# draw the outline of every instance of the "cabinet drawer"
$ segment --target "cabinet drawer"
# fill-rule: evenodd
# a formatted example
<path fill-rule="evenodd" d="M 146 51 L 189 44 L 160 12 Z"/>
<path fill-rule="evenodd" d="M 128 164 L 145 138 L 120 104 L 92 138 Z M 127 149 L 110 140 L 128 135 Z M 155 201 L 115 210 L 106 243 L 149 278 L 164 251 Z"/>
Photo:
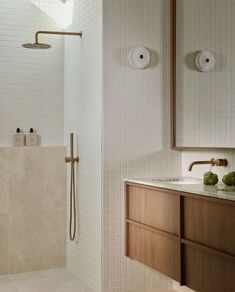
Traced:
<path fill-rule="evenodd" d="M 179 245 L 177 241 L 150 231 L 140 227 L 131 224 L 127 224 L 127 236 L 128 246 L 127 255 L 131 258 L 141 262 L 154 269 L 178 281 L 179 281 Z"/>
<path fill-rule="evenodd" d="M 127 219 L 133 220 L 150 226 L 173 234 L 178 235 L 179 233 L 179 198 L 178 194 L 174 192 L 161 190 L 157 189 L 155 190 L 131 185 L 127 185 L 126 191 L 127 199 Z"/>
<path fill-rule="evenodd" d="M 224 259 L 198 250 L 188 246 L 185 246 L 185 284 L 190 288 L 198 292 L 230 292 L 235 291 L 235 261 L 231 260 L 224 260 Z"/>
<path fill-rule="evenodd" d="M 207 246 L 230 254 L 235 256 L 235 206 L 230 205 L 226 204 L 203 200 L 187 197 L 185 197 L 184 202 L 184 237 L 188 240 L 196 242 Z"/>

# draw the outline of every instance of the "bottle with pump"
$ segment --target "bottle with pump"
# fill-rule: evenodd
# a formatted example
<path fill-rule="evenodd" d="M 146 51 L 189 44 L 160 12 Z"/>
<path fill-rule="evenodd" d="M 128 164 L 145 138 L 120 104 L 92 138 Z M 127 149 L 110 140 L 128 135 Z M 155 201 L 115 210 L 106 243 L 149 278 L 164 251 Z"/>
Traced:
<path fill-rule="evenodd" d="M 19 127 L 18 129 L 17 127 L 16 132 L 13 136 L 13 147 L 23 147 L 24 145 L 24 135 L 21 131 Z"/>
<path fill-rule="evenodd" d="M 36 132 L 35 132 L 33 128 L 30 128 L 29 134 L 28 132 L 26 135 L 26 146 L 37 146 L 38 142 L 38 136 Z"/>

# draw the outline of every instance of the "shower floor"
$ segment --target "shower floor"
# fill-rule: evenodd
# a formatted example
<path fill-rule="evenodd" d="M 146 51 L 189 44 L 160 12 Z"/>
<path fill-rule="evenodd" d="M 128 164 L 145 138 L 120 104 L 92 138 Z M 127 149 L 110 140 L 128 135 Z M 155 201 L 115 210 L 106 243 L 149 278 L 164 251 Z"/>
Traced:
<path fill-rule="evenodd" d="M 0 292 L 94 292 L 82 282 L 79 278 L 72 274 L 68 272 L 64 267 L 60 269 L 55 269 L 39 271 L 35 272 L 31 272 L 19 274 L 6 275 L 0 276 Z M 155 290 L 139 290 L 134 292 L 176 292 L 180 290 L 168 289 L 157 289 Z"/>
<path fill-rule="evenodd" d="M 135 291 L 136 292 L 179 292 L 179 291 L 172 289 L 162 288 L 162 289 L 148 290 L 143 290 L 145 291 L 141 290 Z"/>
<path fill-rule="evenodd" d="M 53 270 L 48 270 L 18 274 L 0 276 L 0 292 L 92 292 L 92 290 L 82 283 L 80 279 L 70 273 L 65 269 L 51 269 Z"/>

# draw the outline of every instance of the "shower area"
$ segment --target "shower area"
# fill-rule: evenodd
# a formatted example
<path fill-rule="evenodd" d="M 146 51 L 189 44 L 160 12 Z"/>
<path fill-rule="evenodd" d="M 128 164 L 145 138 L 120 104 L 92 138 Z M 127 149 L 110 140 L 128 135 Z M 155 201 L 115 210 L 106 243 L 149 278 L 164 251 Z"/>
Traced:
<path fill-rule="evenodd" d="M 101 57 L 101 6 L 97 5 L 98 1 L 62 0 L 30 0 L 14 1 L 3 0 L 0 4 L 0 74 L 1 78 L 0 87 L 0 265 L 0 292 L 87 292 L 100 290 L 101 272 L 101 226 L 100 139 L 100 110 L 101 80 Z M 32 127 L 37 135 L 37 144 L 29 147 L 26 142 L 20 147 L 13 147 L 17 127 L 26 140 Z M 96 50 L 92 49 L 91 43 L 96 43 Z"/>

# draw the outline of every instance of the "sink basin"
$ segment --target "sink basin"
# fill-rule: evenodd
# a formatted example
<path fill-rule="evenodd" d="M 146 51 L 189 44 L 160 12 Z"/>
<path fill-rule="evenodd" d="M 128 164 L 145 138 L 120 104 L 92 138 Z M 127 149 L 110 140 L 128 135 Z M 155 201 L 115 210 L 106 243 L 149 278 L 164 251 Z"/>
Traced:
<path fill-rule="evenodd" d="M 182 178 L 176 178 L 172 177 L 170 178 L 154 178 L 153 181 L 158 182 L 168 183 L 173 184 L 184 185 L 201 184 L 202 184 L 202 181 L 200 179 L 190 178 L 180 177 Z"/>

